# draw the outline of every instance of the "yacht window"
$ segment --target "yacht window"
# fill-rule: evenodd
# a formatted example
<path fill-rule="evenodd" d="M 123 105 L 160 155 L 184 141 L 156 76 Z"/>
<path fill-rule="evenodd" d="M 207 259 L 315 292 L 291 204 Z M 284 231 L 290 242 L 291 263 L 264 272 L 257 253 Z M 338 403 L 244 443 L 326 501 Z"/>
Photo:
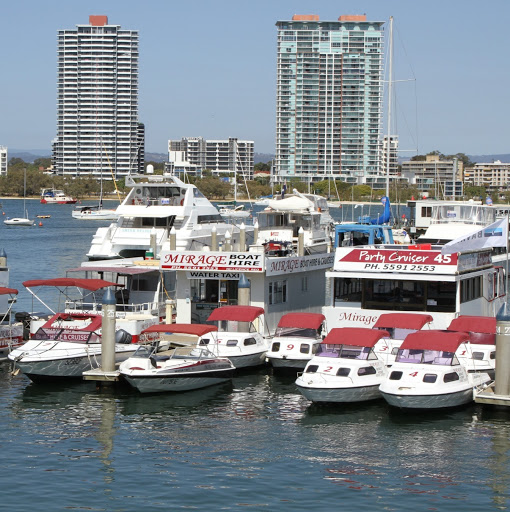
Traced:
<path fill-rule="evenodd" d="M 238 340 L 234 340 L 236 339 L 232 340 L 227 340 L 227 344 L 226 342 L 227 347 L 230 347 L 237 346 L 238 342 Z"/>
<path fill-rule="evenodd" d="M 389 377 L 389 380 L 399 380 L 402 378 L 403 372 L 401 371 L 392 371 Z"/>
<path fill-rule="evenodd" d="M 495 351 L 492 351 L 490 354 L 490 359 L 493 360 L 495 359 L 495 353 L 496 355 Z"/>
<path fill-rule="evenodd" d="M 450 373 L 448 373 L 444 375 L 443 380 L 446 383 L 457 381 L 460 379 L 458 373 L 454 372 Z"/>
<path fill-rule="evenodd" d="M 476 299 L 482 296 L 482 276 L 477 276 L 469 279 L 462 280 L 460 284 L 461 302 L 462 303 L 468 302 Z"/>
<path fill-rule="evenodd" d="M 298 337 L 311 338 L 315 339 L 319 336 L 317 330 L 313 329 L 302 328 L 290 327 L 277 327 L 275 334 L 275 337 Z"/>
<path fill-rule="evenodd" d="M 306 368 L 305 372 L 308 373 L 313 373 L 317 372 L 318 368 L 318 365 L 310 365 Z"/>
<path fill-rule="evenodd" d="M 246 340 L 245 338 L 244 344 L 245 346 L 256 345 L 257 343 L 255 338 L 247 338 Z"/>
<path fill-rule="evenodd" d="M 305 354 L 309 354 L 310 352 L 310 345 L 308 344 L 301 344 L 300 347 L 300 353 Z"/>
<path fill-rule="evenodd" d="M 349 376 L 350 370 L 350 368 L 345 368 L 343 367 L 338 369 L 336 375 L 341 377 L 345 377 Z"/>
<path fill-rule="evenodd" d="M 346 278 L 334 278 L 334 301 L 351 302 L 361 302 L 362 298 L 362 279 Z"/>
<path fill-rule="evenodd" d="M 200 341 L 199 345 L 208 345 L 210 341 L 210 339 L 208 339 L 202 338 Z"/>
<path fill-rule="evenodd" d="M 437 379 L 437 374 L 425 374 L 423 378 L 423 382 L 428 383 L 435 383 Z"/>
<path fill-rule="evenodd" d="M 193 196 L 196 198 L 205 198 L 205 196 L 200 192 L 198 188 L 193 188 Z"/>
<path fill-rule="evenodd" d="M 198 215 L 197 218 L 197 223 L 199 224 L 220 223 L 224 223 L 223 219 L 220 214 L 214 214 L 212 215 Z"/>
<path fill-rule="evenodd" d="M 364 376 L 373 375 L 377 373 L 375 368 L 372 366 L 368 366 L 370 367 L 362 367 L 358 369 L 358 376 Z"/>
<path fill-rule="evenodd" d="M 276 342 L 272 344 L 271 351 L 274 352 L 278 352 L 280 349 L 280 342 Z"/>
<path fill-rule="evenodd" d="M 484 360 L 484 353 L 482 352 L 473 352 L 472 357 L 475 360 Z"/>

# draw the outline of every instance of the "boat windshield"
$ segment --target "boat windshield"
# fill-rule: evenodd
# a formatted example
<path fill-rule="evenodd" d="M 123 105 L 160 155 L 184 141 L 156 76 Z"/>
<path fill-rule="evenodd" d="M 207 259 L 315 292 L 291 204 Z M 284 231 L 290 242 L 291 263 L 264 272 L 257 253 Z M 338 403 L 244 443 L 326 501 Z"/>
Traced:
<path fill-rule="evenodd" d="M 251 322 L 241 322 L 233 320 L 224 320 L 216 322 L 218 327 L 218 332 L 255 332 L 255 328 Z M 242 328 L 247 324 L 249 324 L 248 329 Z"/>
<path fill-rule="evenodd" d="M 275 337 L 295 337 L 310 338 L 315 339 L 319 337 L 319 332 L 315 329 L 306 328 L 284 327 L 278 327 L 275 333 Z"/>
<path fill-rule="evenodd" d="M 328 344 L 320 344 L 315 356 L 323 357 L 353 359 L 364 360 L 373 360 L 377 358 L 372 348 L 368 347 L 346 345 Z"/>
<path fill-rule="evenodd" d="M 408 349 L 399 349 L 396 358 L 396 362 L 420 364 L 446 365 L 450 366 L 453 364 L 459 364 L 454 352 L 451 352 L 438 350 Z"/>
<path fill-rule="evenodd" d="M 37 330 L 32 339 L 40 340 L 63 341 L 73 343 L 80 343 L 85 344 L 100 343 L 101 338 L 96 332 L 69 329 L 49 328 L 42 328 L 42 327 Z"/>

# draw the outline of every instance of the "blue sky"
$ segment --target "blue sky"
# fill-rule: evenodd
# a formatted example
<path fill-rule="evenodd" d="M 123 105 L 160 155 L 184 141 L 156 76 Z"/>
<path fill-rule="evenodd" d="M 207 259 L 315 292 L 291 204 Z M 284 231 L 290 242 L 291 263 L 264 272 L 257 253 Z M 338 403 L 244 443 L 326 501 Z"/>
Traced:
<path fill-rule="evenodd" d="M 490 0 L 483 3 L 478 0 L 347 0 L 340 2 L 327 0 L 301 1 L 276 0 L 238 1 L 112 0 L 79 2 L 74 0 L 18 0 L 2 4 L 0 39 L 3 69 L 0 85 L 0 144 L 15 149 L 50 149 L 56 130 L 57 31 L 88 23 L 90 14 L 106 14 L 111 24 L 139 30 L 140 48 L 139 117 L 146 126 L 146 151 L 166 153 L 168 140 L 197 135 L 212 139 L 236 137 L 255 141 L 255 152 L 274 154 L 276 58 L 276 21 L 290 19 L 293 14 L 318 14 L 322 20 L 333 20 L 344 14 L 366 14 L 368 19 L 385 21 L 394 16 L 394 73 L 396 102 L 394 116 L 401 149 L 410 155 L 438 150 L 446 154 L 461 152 L 472 155 L 510 153 L 509 133 L 510 109 L 510 69 L 508 55 L 510 48 L 510 0 Z"/>

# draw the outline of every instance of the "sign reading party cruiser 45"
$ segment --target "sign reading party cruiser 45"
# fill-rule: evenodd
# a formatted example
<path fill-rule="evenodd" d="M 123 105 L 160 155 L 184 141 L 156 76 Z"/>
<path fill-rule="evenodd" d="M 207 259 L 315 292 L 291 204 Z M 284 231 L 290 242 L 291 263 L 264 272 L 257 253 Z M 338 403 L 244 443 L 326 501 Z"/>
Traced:
<path fill-rule="evenodd" d="M 438 250 L 386 249 L 364 248 L 338 248 L 336 253 L 334 269 L 346 271 L 353 270 L 371 272 L 399 272 L 422 273 L 455 273 L 457 270 L 458 258 L 458 254 L 442 254 Z"/>
<path fill-rule="evenodd" d="M 160 260 L 160 265 L 162 270 L 177 270 L 196 271 L 219 272 L 264 272 L 264 255 L 261 253 L 237 252 L 217 252 L 169 251 L 162 254 Z"/>

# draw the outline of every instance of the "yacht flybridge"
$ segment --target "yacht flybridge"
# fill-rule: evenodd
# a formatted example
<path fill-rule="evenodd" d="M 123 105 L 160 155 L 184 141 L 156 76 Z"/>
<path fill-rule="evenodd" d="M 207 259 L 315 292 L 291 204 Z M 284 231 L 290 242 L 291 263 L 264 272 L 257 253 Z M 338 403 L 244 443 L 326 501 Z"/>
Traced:
<path fill-rule="evenodd" d="M 146 251 L 155 247 L 156 251 L 155 258 L 159 255 L 162 249 L 170 249 L 170 234 L 175 229 L 176 250 L 200 250 L 211 245 L 211 235 L 214 225 L 219 241 L 223 240 L 228 231 L 231 236 L 231 243 L 236 244 L 239 236 L 239 228 L 225 222 L 214 205 L 193 185 L 185 183 L 172 175 L 145 175 L 137 177 L 126 177 L 126 185 L 132 189 L 122 203 L 117 208 L 118 220 L 107 227 L 101 227 L 96 231 L 87 257 L 91 260 L 111 259 L 144 256 Z"/>

